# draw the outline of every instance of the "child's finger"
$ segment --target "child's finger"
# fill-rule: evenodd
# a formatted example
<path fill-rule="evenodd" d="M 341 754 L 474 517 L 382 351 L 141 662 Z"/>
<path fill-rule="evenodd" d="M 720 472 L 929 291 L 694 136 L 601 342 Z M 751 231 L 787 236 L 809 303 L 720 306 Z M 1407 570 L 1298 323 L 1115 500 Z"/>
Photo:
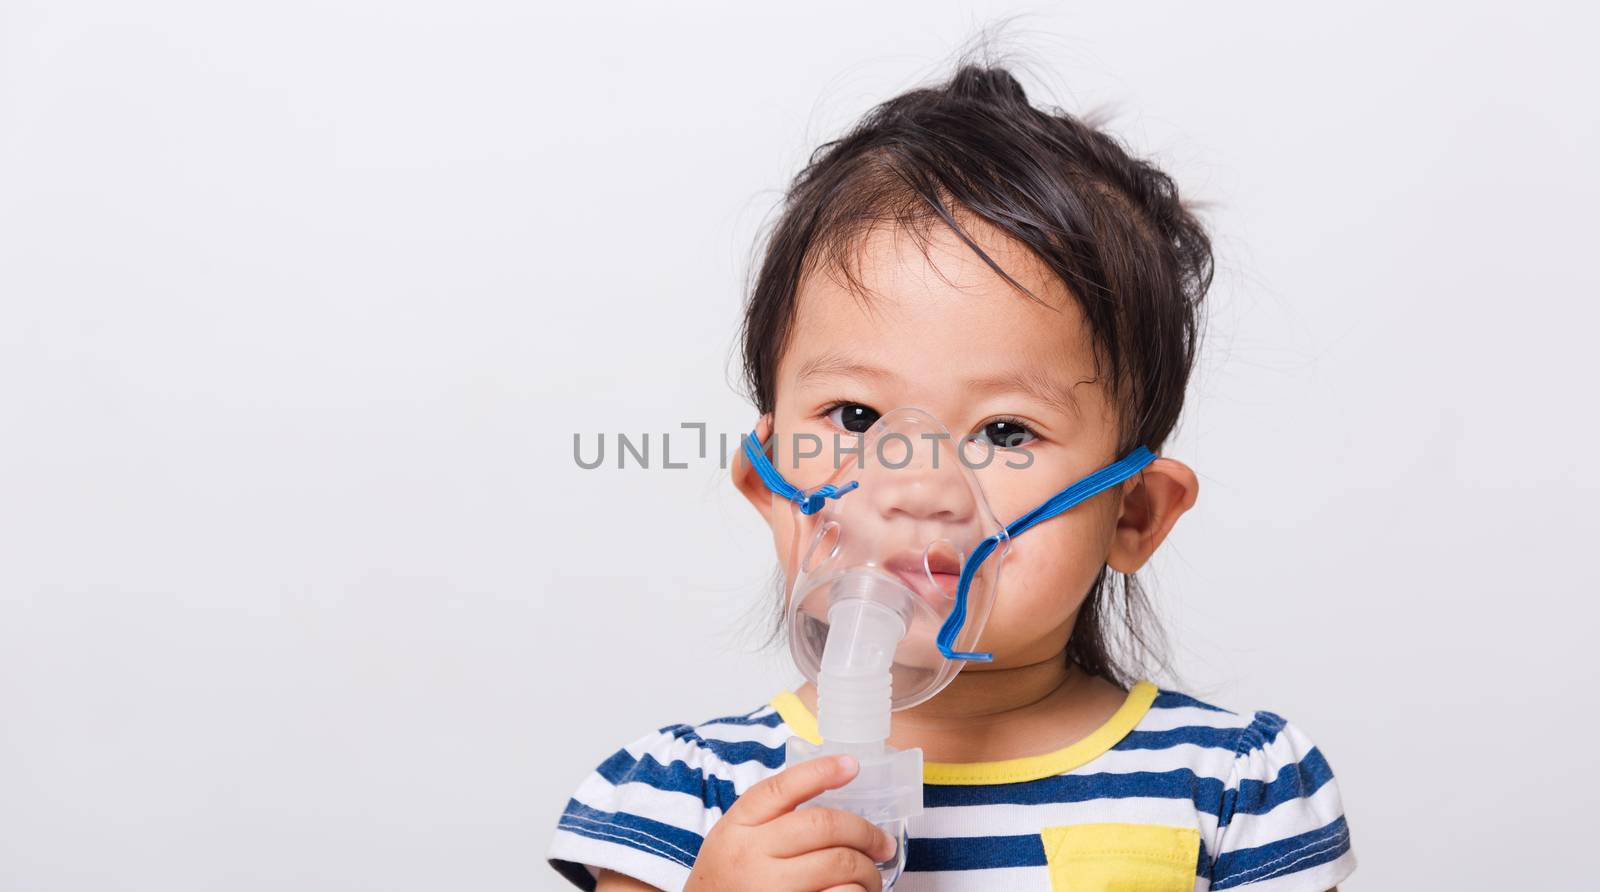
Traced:
<path fill-rule="evenodd" d="M 869 857 L 854 849 L 841 847 L 821 850 L 787 859 L 783 862 L 788 869 L 789 877 L 805 888 L 830 888 L 841 885 L 846 887 L 857 885 L 871 892 L 881 892 L 881 877 L 875 864 Z"/>
<path fill-rule="evenodd" d="M 886 833 L 860 816 L 833 809 L 812 807 L 799 809 L 772 822 L 772 828 L 780 842 L 771 854 L 781 857 L 790 857 L 825 848 L 842 847 L 853 848 L 880 862 L 893 857 L 896 844 Z"/>
<path fill-rule="evenodd" d="M 782 772 L 755 785 L 743 794 L 729 811 L 726 817 L 746 826 L 760 825 L 792 811 L 798 806 L 827 790 L 843 786 L 854 778 L 859 769 L 858 762 L 847 754 L 809 760 L 787 768 Z"/>

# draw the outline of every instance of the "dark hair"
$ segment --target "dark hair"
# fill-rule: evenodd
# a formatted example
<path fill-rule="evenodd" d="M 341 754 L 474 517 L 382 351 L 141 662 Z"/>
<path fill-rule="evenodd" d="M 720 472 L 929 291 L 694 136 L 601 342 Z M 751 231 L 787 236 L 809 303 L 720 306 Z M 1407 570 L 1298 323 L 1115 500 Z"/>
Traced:
<path fill-rule="evenodd" d="M 964 219 L 982 220 L 1028 248 L 1069 288 L 1091 330 L 1097 372 L 1119 410 L 1122 450 L 1141 444 L 1158 450 L 1178 421 L 1199 338 L 1202 300 L 1211 283 L 1213 264 L 1209 238 L 1166 173 L 1132 155 L 1110 135 L 1061 110 L 1034 108 L 1018 81 L 1005 68 L 964 64 L 944 85 L 910 91 L 876 107 L 845 135 L 818 148 L 791 185 L 767 239 L 748 297 L 742 334 L 745 381 L 760 413 L 773 411 L 778 362 L 790 338 L 802 278 L 824 267 L 842 272 L 852 287 L 860 288 L 852 256 L 860 235 L 890 225 L 912 233 L 925 252 L 933 225 L 947 226 L 999 275 L 1029 298 L 1038 299 L 983 252 L 961 224 Z M 1136 578 L 1103 567 L 1068 639 L 1067 657 L 1085 671 L 1126 686 L 1152 659 L 1162 664 L 1161 633 Z"/>

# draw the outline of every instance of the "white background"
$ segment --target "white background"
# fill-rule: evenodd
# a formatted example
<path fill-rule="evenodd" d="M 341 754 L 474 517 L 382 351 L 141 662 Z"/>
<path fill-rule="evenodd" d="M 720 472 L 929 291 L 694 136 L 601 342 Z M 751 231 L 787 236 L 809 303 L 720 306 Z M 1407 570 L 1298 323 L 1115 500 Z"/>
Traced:
<path fill-rule="evenodd" d="M 572 434 L 660 433 L 692 421 L 735 436 L 755 419 L 731 382 L 741 286 L 755 232 L 804 156 L 874 103 L 945 71 L 956 47 L 1018 6 L 986 3 L 570 4 L 551 10 L 532 2 L 26 3 L 0 3 L 0 890 L 556 889 L 543 856 L 556 815 L 582 774 L 625 741 L 663 724 L 752 709 L 792 679 L 783 654 L 757 654 L 773 559 L 763 529 L 711 462 L 676 471 L 576 468 Z M 1035 96 L 1080 112 L 1110 106 L 1114 131 L 1167 166 L 1191 198 L 1208 203 L 1220 261 L 1206 353 L 1174 453 L 1202 473 L 1203 493 L 1152 574 L 1188 689 L 1229 706 L 1280 711 L 1308 731 L 1338 771 L 1362 866 L 1348 889 L 1577 888 L 1592 872 L 1596 482 L 1596 113 L 1593 17 L 1552 6 L 1075 4 L 1036 11 L 1007 30 Z"/>

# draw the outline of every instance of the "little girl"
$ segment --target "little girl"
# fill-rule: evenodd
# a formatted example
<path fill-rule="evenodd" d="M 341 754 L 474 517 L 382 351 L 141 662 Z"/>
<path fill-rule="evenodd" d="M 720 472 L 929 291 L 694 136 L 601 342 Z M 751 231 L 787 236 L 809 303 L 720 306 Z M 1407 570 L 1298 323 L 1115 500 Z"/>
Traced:
<path fill-rule="evenodd" d="M 549 857 L 560 874 L 586 890 L 880 890 L 879 864 L 904 857 L 896 890 L 1330 890 L 1356 866 L 1330 764 L 1297 728 L 1271 712 L 1235 713 L 1141 680 L 1127 661 L 1150 637 L 1135 576 L 1198 496 L 1196 474 L 1159 450 L 1177 422 L 1195 355 L 1200 304 L 1212 277 L 1210 241 L 1166 175 L 1072 115 L 1033 108 L 1016 79 L 1000 68 L 964 67 L 942 87 L 912 91 L 877 107 L 845 137 L 822 147 L 794 182 L 767 245 L 743 323 L 744 366 L 760 418 L 733 470 L 734 483 L 770 526 L 787 579 L 792 644 L 804 649 L 798 626 L 818 621 L 798 604 L 844 536 L 859 544 L 864 523 L 900 523 L 939 543 L 882 561 L 880 578 L 905 581 L 892 723 L 884 726 L 889 747 L 923 753 L 921 806 L 898 841 L 855 814 L 805 803 L 851 782 L 866 763 L 846 754 L 786 764 L 789 738 L 818 742 L 817 689 L 811 682 L 751 712 L 658 730 L 614 753 L 584 781 L 562 814 Z M 874 477 L 865 464 L 909 419 L 921 428 L 908 447 L 957 438 L 964 466 L 917 464 L 920 475 Z M 988 559 L 949 530 L 986 528 Z M 848 506 L 858 514 L 854 524 L 823 520 Z"/>

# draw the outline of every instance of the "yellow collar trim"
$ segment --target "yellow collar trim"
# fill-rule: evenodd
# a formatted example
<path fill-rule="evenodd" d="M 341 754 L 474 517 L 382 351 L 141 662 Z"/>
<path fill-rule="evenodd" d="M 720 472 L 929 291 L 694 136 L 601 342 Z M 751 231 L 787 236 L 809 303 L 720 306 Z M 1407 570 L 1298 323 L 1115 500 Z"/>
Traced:
<path fill-rule="evenodd" d="M 986 785 L 1032 781 L 1068 772 L 1089 762 L 1106 752 L 1135 728 L 1149 710 L 1158 692 L 1156 686 L 1147 681 L 1140 681 L 1133 686 L 1121 707 L 1102 725 L 1080 740 L 1051 753 L 990 762 L 956 763 L 924 762 L 924 783 L 938 785 Z M 814 744 L 821 742 L 815 717 L 793 691 L 783 691 L 772 699 L 770 704 L 796 735 Z"/>

